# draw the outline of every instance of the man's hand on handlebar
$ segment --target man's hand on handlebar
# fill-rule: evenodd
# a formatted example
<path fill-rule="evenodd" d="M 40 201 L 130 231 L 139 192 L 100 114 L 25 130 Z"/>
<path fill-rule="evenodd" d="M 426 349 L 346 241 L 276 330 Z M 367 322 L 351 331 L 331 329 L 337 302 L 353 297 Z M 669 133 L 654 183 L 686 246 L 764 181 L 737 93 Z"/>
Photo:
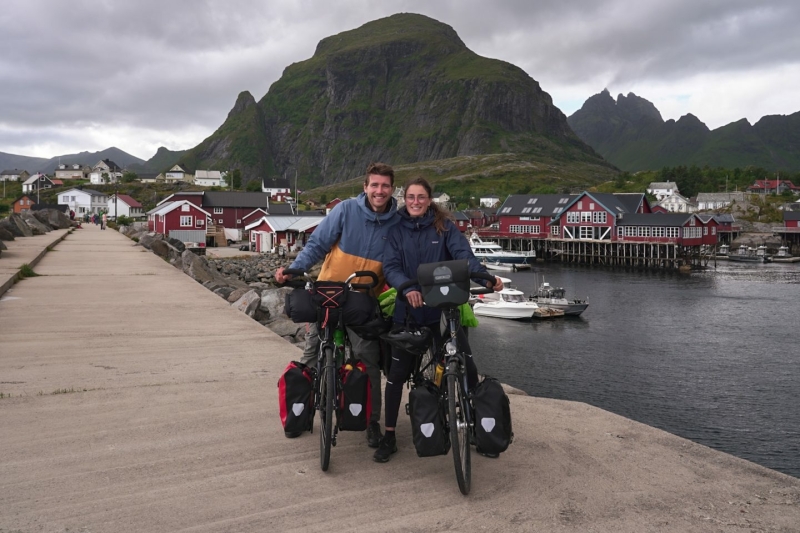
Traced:
<path fill-rule="evenodd" d="M 285 267 L 281 267 L 276 271 L 275 276 L 275 278 L 276 282 L 282 284 L 292 279 L 292 275 L 285 275 L 283 274 Z"/>
<path fill-rule="evenodd" d="M 422 295 L 420 291 L 411 291 L 405 295 L 408 302 L 413 308 L 419 308 L 423 306 L 423 299 Z"/>

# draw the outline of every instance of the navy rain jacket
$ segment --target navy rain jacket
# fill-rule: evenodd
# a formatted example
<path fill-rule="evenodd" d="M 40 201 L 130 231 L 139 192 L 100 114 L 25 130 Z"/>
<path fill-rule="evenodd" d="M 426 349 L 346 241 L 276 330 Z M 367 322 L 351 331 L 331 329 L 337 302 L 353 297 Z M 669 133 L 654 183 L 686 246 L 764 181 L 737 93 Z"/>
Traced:
<path fill-rule="evenodd" d="M 412 218 L 404 207 L 398 211 L 400 221 L 390 229 L 383 259 L 383 271 L 389 285 L 396 288 L 408 281 L 417 277 L 417 269 L 420 264 L 459 259 L 468 259 L 471 272 L 488 272 L 474 255 L 468 242 L 452 221 L 447 220 L 446 229 L 440 236 L 433 225 L 434 215 L 430 209 L 421 217 Z M 405 322 L 407 308 L 418 325 L 430 325 L 439 322 L 442 310 L 425 306 L 415 309 L 408 306 L 404 300 L 397 298 L 394 315 L 394 321 L 401 324 Z M 420 290 L 420 286 L 412 286 L 404 291 L 405 294 L 414 290 Z M 477 280 L 480 284 L 485 285 L 486 280 Z"/>

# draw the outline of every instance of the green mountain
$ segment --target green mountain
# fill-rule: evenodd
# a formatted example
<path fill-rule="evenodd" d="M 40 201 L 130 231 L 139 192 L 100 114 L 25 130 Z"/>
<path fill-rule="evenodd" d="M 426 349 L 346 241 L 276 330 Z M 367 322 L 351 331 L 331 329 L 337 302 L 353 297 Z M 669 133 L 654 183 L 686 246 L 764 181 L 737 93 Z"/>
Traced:
<path fill-rule="evenodd" d="M 180 159 L 191 171 L 198 168 L 240 168 L 245 181 L 270 176 L 297 176 L 301 188 L 338 183 L 360 175 L 371 160 L 398 165 L 475 155 L 500 153 L 521 154 L 530 161 L 544 158 L 570 164 L 608 165 L 570 130 L 565 117 L 535 80 L 515 65 L 479 56 L 468 49 L 451 27 L 419 14 L 397 14 L 321 40 L 312 58 L 289 66 L 257 104 L 249 92 L 242 92 L 225 122 L 217 131 Z"/>
<path fill-rule="evenodd" d="M 127 167 L 131 171 L 136 172 L 155 173 L 164 172 L 171 168 L 186 154 L 187 150 L 177 151 L 171 151 L 164 147 L 159 147 L 155 155 L 150 159 L 145 162 L 132 164 Z"/>
<path fill-rule="evenodd" d="M 753 125 L 743 119 L 712 131 L 695 116 L 688 114 L 676 121 L 672 120 L 665 121 L 652 103 L 630 92 L 627 97 L 620 94 L 615 102 L 606 89 L 599 94 L 590 97 L 581 108 L 568 118 L 568 123 L 579 137 L 615 166 L 627 171 L 652 170 L 683 165 L 690 165 L 732 168 L 754 166 L 774 171 L 797 171 L 800 167 L 800 112 L 785 116 L 766 116 Z"/>

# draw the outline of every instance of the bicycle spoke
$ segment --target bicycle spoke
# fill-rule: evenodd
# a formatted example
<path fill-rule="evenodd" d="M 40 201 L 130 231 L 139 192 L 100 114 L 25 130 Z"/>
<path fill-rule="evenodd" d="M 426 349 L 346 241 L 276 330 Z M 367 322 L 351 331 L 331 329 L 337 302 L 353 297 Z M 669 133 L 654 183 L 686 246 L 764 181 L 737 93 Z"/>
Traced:
<path fill-rule="evenodd" d="M 471 482 L 471 467 L 469 437 L 469 428 L 465 411 L 469 408 L 462 382 L 460 369 L 456 362 L 450 362 L 446 375 L 447 385 L 448 413 L 449 431 L 457 480 L 460 491 L 465 495 L 469 494 Z"/>

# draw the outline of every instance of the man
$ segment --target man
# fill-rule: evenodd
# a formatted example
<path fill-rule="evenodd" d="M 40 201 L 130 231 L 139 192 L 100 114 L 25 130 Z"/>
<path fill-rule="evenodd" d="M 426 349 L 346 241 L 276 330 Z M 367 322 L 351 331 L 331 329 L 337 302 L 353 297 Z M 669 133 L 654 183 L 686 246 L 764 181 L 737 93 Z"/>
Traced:
<path fill-rule="evenodd" d="M 382 268 L 383 251 L 389 229 L 398 222 L 396 200 L 392 197 L 394 178 L 393 168 L 383 163 L 372 163 L 367 167 L 363 192 L 356 198 L 346 200 L 337 205 L 314 231 L 305 247 L 289 267 L 307 271 L 320 260 L 325 258 L 318 280 L 325 281 L 345 281 L 354 271 L 371 270 L 378 276 L 378 290 L 384 286 L 385 281 Z M 355 355 L 364 362 L 372 387 L 372 411 L 370 423 L 367 430 L 367 440 L 370 447 L 377 448 L 382 435 L 380 429 L 381 398 L 380 341 L 362 339 L 348 328 L 348 335 Z M 309 324 L 302 363 L 312 366 L 316 358 L 319 342 L 316 324 Z M 283 283 L 292 277 L 283 274 L 284 268 L 279 268 L 275 275 L 277 283 Z M 286 438 L 295 438 L 301 434 L 286 432 Z"/>

